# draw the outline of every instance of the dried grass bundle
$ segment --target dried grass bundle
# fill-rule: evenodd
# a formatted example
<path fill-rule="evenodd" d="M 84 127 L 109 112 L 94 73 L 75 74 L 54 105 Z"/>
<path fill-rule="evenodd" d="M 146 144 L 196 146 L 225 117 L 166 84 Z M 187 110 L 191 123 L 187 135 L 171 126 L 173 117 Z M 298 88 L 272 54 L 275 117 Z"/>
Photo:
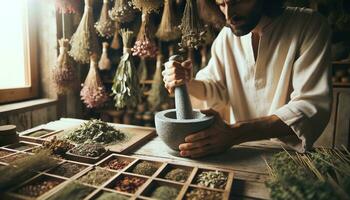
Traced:
<path fill-rule="evenodd" d="M 164 6 L 163 13 L 160 25 L 156 33 L 156 36 L 161 40 L 165 41 L 169 41 L 174 40 L 180 37 L 181 34 L 176 24 L 176 20 L 174 15 L 173 2 L 172 0 L 165 0 L 164 2 Z"/>
<path fill-rule="evenodd" d="M 115 0 L 115 4 L 113 8 L 109 11 L 109 15 L 112 20 L 115 21 L 122 23 L 124 23 L 129 22 L 133 20 L 135 16 L 135 11 L 132 4 L 131 0 Z"/>
<path fill-rule="evenodd" d="M 103 45 L 102 54 L 98 63 L 98 66 L 100 70 L 109 70 L 111 67 L 111 62 L 109 58 L 108 57 L 108 50 L 109 44 L 107 42 L 103 42 L 102 47 Z"/>
<path fill-rule="evenodd" d="M 152 12 L 158 12 L 159 9 L 163 2 L 161 1 L 163 0 L 132 0 L 134 7 L 135 8 L 143 12 L 143 13 L 147 13 L 150 14 Z"/>
<path fill-rule="evenodd" d="M 56 87 L 56 90 L 58 94 L 62 94 L 74 88 L 77 78 L 77 74 L 76 70 L 73 65 L 73 61 L 71 59 L 68 55 L 68 50 L 69 40 L 63 38 L 59 40 L 59 45 L 60 47 L 59 52 L 60 52 L 56 62 L 56 66 L 53 69 L 52 73 L 52 77 Z"/>
<path fill-rule="evenodd" d="M 111 46 L 109 46 L 113 49 L 118 49 L 122 46 L 121 45 L 119 41 L 119 40 L 120 23 L 119 22 L 115 22 L 114 24 L 115 28 L 115 31 L 113 39 L 111 43 Z"/>
<path fill-rule="evenodd" d="M 66 14 L 67 13 L 76 13 L 80 10 L 79 9 L 81 2 L 81 0 L 55 0 L 56 10 L 60 13 Z"/>
<path fill-rule="evenodd" d="M 147 100 L 150 106 L 151 111 L 155 111 L 158 110 L 163 103 L 167 102 L 169 95 L 168 97 L 168 93 L 163 83 L 162 74 L 163 56 L 162 54 L 158 54 L 157 59 L 156 70 L 153 78 L 153 82 L 151 88 L 150 93 Z"/>
<path fill-rule="evenodd" d="M 109 38 L 113 36 L 115 30 L 115 26 L 113 22 L 108 15 L 109 1 L 110 0 L 103 0 L 103 5 L 101 11 L 100 17 L 98 21 L 96 22 L 95 27 L 98 34 L 102 37 L 104 37 Z"/>
<path fill-rule="evenodd" d="M 203 25 L 199 17 L 198 12 L 196 1 L 197 0 L 186 0 L 186 4 L 181 24 L 179 27 L 182 33 L 181 43 L 178 45 L 182 48 L 180 49 L 183 50 L 186 48 L 192 48 L 198 49 L 198 48 L 204 41 L 205 30 Z"/>
<path fill-rule="evenodd" d="M 133 62 L 130 48 L 131 46 L 133 35 L 134 33 L 131 31 L 123 29 L 121 32 L 124 47 L 123 51 L 123 55 L 120 62 L 113 81 L 112 90 L 114 97 L 115 103 L 115 107 L 120 110 L 126 106 L 131 107 L 135 107 L 140 99 L 140 93 L 139 82 L 137 74 L 136 69 Z"/>
<path fill-rule="evenodd" d="M 144 58 L 141 58 L 140 61 L 138 68 L 138 75 L 140 82 L 147 80 L 148 72 L 146 61 Z"/>
<path fill-rule="evenodd" d="M 96 54 L 91 56 L 90 64 L 90 68 L 86 79 L 83 85 L 81 86 L 83 87 L 80 93 L 81 98 L 88 108 L 94 108 L 99 107 L 108 100 L 108 96 L 104 86 L 98 73 L 97 64 L 97 58 Z"/>
<path fill-rule="evenodd" d="M 43 171 L 53 167 L 58 166 L 58 160 L 53 159 L 52 156 L 48 150 L 42 150 L 33 155 L 30 155 L 14 161 L 10 165 L 6 166 L 0 168 L 0 174 L 2 174 L 0 177 L 0 191 L 3 191 L 16 185 L 23 182 L 36 174 L 36 172 Z"/>
<path fill-rule="evenodd" d="M 73 35 L 70 41 L 71 46 L 71 50 L 69 51 L 69 55 L 74 58 L 75 61 L 82 63 L 88 63 L 90 60 L 90 55 L 94 53 L 98 53 L 100 51 L 99 47 L 98 40 L 94 27 L 93 11 L 92 6 L 92 1 L 94 0 L 85 0 L 85 7 L 83 16 L 78 27 L 76 31 Z"/>
<path fill-rule="evenodd" d="M 137 40 L 135 43 L 134 47 L 132 48 L 133 56 L 138 56 L 146 58 L 148 57 L 153 58 L 156 56 L 157 51 L 157 47 L 150 33 L 150 24 L 149 15 L 147 12 L 143 12 L 142 17 L 142 22 L 140 30 L 138 34 Z"/>

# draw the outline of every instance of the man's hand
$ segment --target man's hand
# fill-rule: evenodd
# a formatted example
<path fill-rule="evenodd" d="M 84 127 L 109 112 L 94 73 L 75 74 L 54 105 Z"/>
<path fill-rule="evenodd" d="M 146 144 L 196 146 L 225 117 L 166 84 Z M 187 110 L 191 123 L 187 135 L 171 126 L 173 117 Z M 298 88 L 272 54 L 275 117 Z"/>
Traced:
<path fill-rule="evenodd" d="M 209 128 L 199 132 L 190 135 L 185 138 L 185 143 L 179 145 L 180 153 L 181 156 L 194 158 L 201 157 L 211 154 L 219 153 L 228 149 L 235 143 L 235 138 L 237 138 L 239 134 L 234 129 L 234 128 L 225 123 L 216 111 L 209 109 L 211 110 L 206 110 L 200 111 L 204 114 L 208 115 L 212 115 L 215 117 L 213 125 Z"/>

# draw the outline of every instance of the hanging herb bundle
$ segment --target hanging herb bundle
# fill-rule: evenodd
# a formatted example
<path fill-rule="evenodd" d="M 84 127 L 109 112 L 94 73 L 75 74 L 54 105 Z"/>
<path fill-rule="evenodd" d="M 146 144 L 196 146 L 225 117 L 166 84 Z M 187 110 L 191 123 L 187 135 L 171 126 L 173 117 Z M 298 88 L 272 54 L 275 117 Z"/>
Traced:
<path fill-rule="evenodd" d="M 163 13 L 160 25 L 156 33 L 156 35 L 160 40 L 165 41 L 169 41 L 174 40 L 180 37 L 181 34 L 176 24 L 176 20 L 174 15 L 173 2 L 172 0 L 165 0 L 164 2 L 164 6 Z"/>
<path fill-rule="evenodd" d="M 113 22 L 108 15 L 109 0 L 103 0 L 103 4 L 99 20 L 95 23 L 95 27 L 98 34 L 102 37 L 104 37 L 109 38 L 113 36 L 115 27 Z"/>
<path fill-rule="evenodd" d="M 114 49 L 119 49 L 121 45 L 120 44 L 119 40 L 120 24 L 119 22 L 114 22 L 115 30 L 114 36 L 112 41 L 110 47 Z"/>
<path fill-rule="evenodd" d="M 140 94 L 139 81 L 136 73 L 137 73 L 132 59 L 130 47 L 132 42 L 133 32 L 128 30 L 123 29 L 121 32 L 124 47 L 122 56 L 117 70 L 113 81 L 112 90 L 114 97 L 115 103 L 115 107 L 120 110 L 126 106 L 131 107 L 135 107 L 138 103 L 140 98 Z"/>
<path fill-rule="evenodd" d="M 81 86 L 83 87 L 80 93 L 81 98 L 88 108 L 94 108 L 102 106 L 108 99 L 108 95 L 98 73 L 97 64 L 97 56 L 93 55 L 92 54 L 90 64 L 90 68 L 86 79 L 83 85 Z"/>
<path fill-rule="evenodd" d="M 137 56 L 144 57 L 144 58 L 151 57 L 152 58 L 156 56 L 157 51 L 157 47 L 150 33 L 150 26 L 149 13 L 147 10 L 143 10 L 142 17 L 142 22 L 140 30 L 138 34 L 137 39 L 133 48 L 132 47 L 133 56 Z"/>
<path fill-rule="evenodd" d="M 164 2 L 161 0 L 132 0 L 134 7 L 135 8 L 143 12 L 150 14 L 152 12 L 157 12 L 162 4 Z"/>
<path fill-rule="evenodd" d="M 56 88 L 58 94 L 62 94 L 70 90 L 72 90 L 75 85 L 77 77 L 76 71 L 73 65 L 71 58 L 67 55 L 68 47 L 69 43 L 67 39 L 63 38 L 59 40 L 59 45 L 60 47 L 59 52 L 60 52 L 56 62 L 56 66 L 53 68 L 52 75 Z"/>
<path fill-rule="evenodd" d="M 100 51 L 99 47 L 98 40 L 94 27 L 94 20 L 93 16 L 92 1 L 94 0 L 85 0 L 85 4 L 84 13 L 79 25 L 76 31 L 73 35 L 70 41 L 71 46 L 71 50 L 68 52 L 71 57 L 76 61 L 82 63 L 88 63 L 91 55 L 94 53 L 98 53 Z"/>
<path fill-rule="evenodd" d="M 111 66 L 111 62 L 109 58 L 108 57 L 108 48 L 109 44 L 107 42 L 103 42 L 102 44 L 103 48 L 102 50 L 102 54 L 98 63 L 98 66 L 100 70 L 110 70 Z"/>
<path fill-rule="evenodd" d="M 71 13 L 77 13 L 79 11 L 79 7 L 81 2 L 81 0 L 55 0 L 56 10 L 60 13 L 64 14 Z"/>
<path fill-rule="evenodd" d="M 140 61 L 138 68 L 138 75 L 140 82 L 147 80 L 148 72 L 147 66 L 146 64 L 146 60 L 145 58 L 141 58 Z"/>
<path fill-rule="evenodd" d="M 151 110 L 154 111 L 158 110 L 160 106 L 168 100 L 168 93 L 163 83 L 162 74 L 163 55 L 162 54 L 158 54 L 157 59 L 156 70 L 153 79 L 153 81 L 148 99 L 147 98 Z"/>
<path fill-rule="evenodd" d="M 182 49 L 180 50 L 184 50 L 186 48 L 193 48 L 198 49 L 199 47 L 204 41 L 205 30 L 203 25 L 199 17 L 198 12 L 196 1 L 197 0 L 186 0 L 186 4 L 181 24 L 179 27 L 182 33 L 181 42 L 179 45 Z"/>
<path fill-rule="evenodd" d="M 115 21 L 123 23 L 129 22 L 133 20 L 135 16 L 135 11 L 133 7 L 132 2 L 129 0 L 115 0 L 115 4 L 113 8 L 109 11 L 109 15 L 112 20 Z"/>

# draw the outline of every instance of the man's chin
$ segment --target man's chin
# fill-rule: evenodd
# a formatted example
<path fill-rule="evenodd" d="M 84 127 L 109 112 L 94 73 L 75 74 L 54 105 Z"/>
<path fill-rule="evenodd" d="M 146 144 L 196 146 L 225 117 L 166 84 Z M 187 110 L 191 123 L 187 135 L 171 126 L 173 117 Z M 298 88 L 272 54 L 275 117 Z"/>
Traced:
<path fill-rule="evenodd" d="M 251 32 L 252 29 L 239 28 L 235 28 L 231 26 L 229 26 L 229 27 L 234 34 L 239 37 L 242 36 L 243 36 Z"/>

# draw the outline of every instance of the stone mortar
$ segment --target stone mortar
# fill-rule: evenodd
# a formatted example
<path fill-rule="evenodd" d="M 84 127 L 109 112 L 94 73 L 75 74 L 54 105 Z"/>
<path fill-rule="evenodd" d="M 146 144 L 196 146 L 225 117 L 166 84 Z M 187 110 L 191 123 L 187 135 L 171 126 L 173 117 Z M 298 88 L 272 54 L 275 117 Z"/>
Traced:
<path fill-rule="evenodd" d="M 156 130 L 159 136 L 168 146 L 174 150 L 178 151 L 180 144 L 185 142 L 185 137 L 193 133 L 195 133 L 210 127 L 214 120 L 214 116 L 207 116 L 203 114 L 199 111 L 192 110 L 192 107 L 188 93 L 186 85 L 182 85 L 175 88 L 175 105 L 176 109 L 171 109 L 158 112 L 155 116 L 155 120 Z M 168 59 L 171 60 L 182 61 L 178 56 L 173 56 Z"/>

